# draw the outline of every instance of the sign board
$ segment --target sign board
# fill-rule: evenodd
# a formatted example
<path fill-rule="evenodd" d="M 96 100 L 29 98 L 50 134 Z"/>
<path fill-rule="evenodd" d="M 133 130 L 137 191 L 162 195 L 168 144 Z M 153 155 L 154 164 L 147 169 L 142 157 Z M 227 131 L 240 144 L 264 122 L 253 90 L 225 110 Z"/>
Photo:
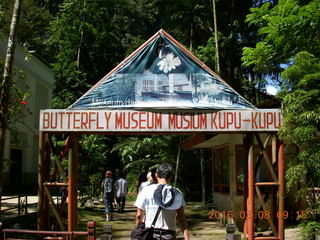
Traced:
<path fill-rule="evenodd" d="M 282 121 L 281 111 L 278 109 L 248 110 L 234 110 L 212 111 L 199 110 L 173 111 L 156 111 L 118 110 L 79 110 L 57 109 L 40 110 L 40 131 L 63 132 L 134 132 L 222 132 L 232 132 L 255 131 L 263 132 L 274 131 L 278 131 Z"/>

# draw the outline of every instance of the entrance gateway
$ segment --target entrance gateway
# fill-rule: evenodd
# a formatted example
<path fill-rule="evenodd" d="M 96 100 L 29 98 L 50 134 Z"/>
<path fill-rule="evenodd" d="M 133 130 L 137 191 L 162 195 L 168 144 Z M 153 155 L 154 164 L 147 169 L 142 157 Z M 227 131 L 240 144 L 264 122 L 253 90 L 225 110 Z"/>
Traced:
<path fill-rule="evenodd" d="M 276 135 L 282 121 L 280 109 L 265 109 L 259 110 L 246 100 L 204 64 L 165 31 L 160 30 L 103 78 L 86 93 L 67 109 L 49 109 L 40 111 L 39 156 L 39 206 L 38 229 L 43 230 L 51 228 L 49 220 L 49 201 L 56 220 L 53 224 L 58 224 L 61 230 L 65 228 L 61 220 L 62 210 L 68 197 L 68 231 L 77 231 L 77 199 L 78 177 L 77 173 L 78 155 L 78 134 L 185 134 L 196 135 L 226 133 L 242 133 L 244 137 L 244 146 L 247 159 L 247 182 L 244 193 L 244 211 L 247 211 L 244 233 L 246 239 L 284 239 L 284 224 L 283 217 L 280 213 L 284 211 L 284 155 L 283 143 L 278 140 Z M 267 236 L 255 236 L 255 196 L 258 196 L 260 207 L 265 211 L 269 211 L 274 217 L 267 220 L 273 232 Z M 68 136 L 64 147 L 55 162 L 55 170 L 50 177 L 50 159 L 54 151 L 51 139 L 52 134 L 63 134 Z M 272 178 L 272 182 L 255 182 L 255 170 L 263 158 Z M 49 190 L 50 186 L 65 186 L 67 190 L 64 198 L 59 206 L 55 206 Z M 268 209 L 260 190 L 261 186 L 276 189 L 277 193 L 272 196 L 275 203 L 270 205 L 272 209 Z M 58 172 L 64 176 L 60 162 L 68 154 L 68 177 L 64 177 L 64 183 L 57 183 L 55 179 Z M 253 142 L 254 135 L 258 142 L 261 153 L 256 165 L 253 156 Z M 263 144 L 258 133 L 267 133 L 268 136 Z M 269 141 L 273 143 L 270 157 L 266 150 Z"/>

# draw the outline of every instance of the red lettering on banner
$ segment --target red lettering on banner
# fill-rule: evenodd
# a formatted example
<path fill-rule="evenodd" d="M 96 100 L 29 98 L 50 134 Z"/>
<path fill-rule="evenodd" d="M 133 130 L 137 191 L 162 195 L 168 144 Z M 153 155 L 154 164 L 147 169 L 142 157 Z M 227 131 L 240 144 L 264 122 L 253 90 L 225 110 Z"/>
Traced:
<path fill-rule="evenodd" d="M 131 119 L 135 124 L 135 125 L 131 127 L 134 129 L 136 129 L 139 125 L 139 124 L 135 117 L 138 113 L 139 112 L 133 112 L 131 115 Z"/>
<path fill-rule="evenodd" d="M 104 127 L 99 125 L 100 120 L 99 113 L 100 112 L 96 112 L 96 119 L 97 125 L 97 129 L 104 129 Z"/>
<path fill-rule="evenodd" d="M 117 129 L 121 129 L 122 127 L 122 113 L 116 113 L 115 120 L 115 128 Z"/>
<path fill-rule="evenodd" d="M 60 128 L 63 128 L 63 115 L 66 113 L 62 112 L 57 113 L 60 115 Z"/>
<path fill-rule="evenodd" d="M 121 126 L 125 129 L 129 129 L 130 127 L 130 113 L 128 113 L 126 114 L 125 111 L 122 115 L 122 120 L 123 126 Z M 125 117 L 127 116 L 125 115 L 129 115 L 129 117 Z"/>
<path fill-rule="evenodd" d="M 183 123 L 182 122 L 183 119 L 180 113 L 178 116 L 177 113 L 174 115 L 175 119 L 175 129 L 181 129 L 183 127 Z M 178 118 L 179 117 L 181 118 Z"/>
<path fill-rule="evenodd" d="M 68 112 L 66 113 L 68 116 L 68 129 L 70 129 L 71 123 L 71 116 L 72 112 Z"/>
<path fill-rule="evenodd" d="M 160 113 L 154 113 L 155 128 L 157 129 L 159 129 L 157 128 L 162 129 L 162 114 Z"/>
<path fill-rule="evenodd" d="M 256 121 L 258 113 L 257 112 L 255 113 L 252 112 L 251 115 L 252 128 L 254 129 L 258 129 L 258 126 Z"/>
<path fill-rule="evenodd" d="M 174 114 L 169 113 L 168 118 L 168 120 L 169 128 L 178 129 L 206 129 L 207 127 L 207 115 L 205 114 L 200 114 L 187 112 L 185 113 L 172 113 Z"/>
<path fill-rule="evenodd" d="M 234 123 L 235 130 L 236 129 L 240 129 L 242 126 L 242 121 L 241 112 L 238 112 L 238 118 L 237 119 L 237 114 L 235 111 L 234 114 L 234 120 L 235 118 Z M 238 126 L 237 124 L 238 121 Z"/>
<path fill-rule="evenodd" d="M 234 121 L 233 117 L 233 113 L 231 112 L 227 112 L 225 116 L 226 120 L 226 128 L 229 129 L 229 126 L 233 125 Z"/>
<path fill-rule="evenodd" d="M 95 115 L 95 112 L 89 112 L 89 128 L 92 129 L 92 122 L 95 122 L 95 118 L 94 120 L 93 115 Z"/>
<path fill-rule="evenodd" d="M 45 129 L 49 128 L 50 120 L 49 122 L 50 114 L 51 113 L 44 112 L 43 115 L 43 120 L 42 124 L 44 129 Z"/>
<path fill-rule="evenodd" d="M 265 118 L 266 114 L 267 113 L 259 113 L 261 112 L 258 113 L 259 119 L 259 125 L 260 129 L 265 129 L 266 127 L 266 116 Z M 263 119 L 261 115 L 261 114 L 263 114 Z"/>
<path fill-rule="evenodd" d="M 225 129 L 226 127 L 226 121 L 225 112 L 224 115 L 223 121 L 222 121 L 221 116 L 222 115 L 219 111 L 218 115 L 219 115 L 218 121 L 219 119 L 219 129 Z M 224 123 L 222 126 L 222 122 Z"/>
<path fill-rule="evenodd" d="M 217 129 L 218 128 L 216 124 L 216 121 L 217 113 L 212 113 L 211 116 L 211 128 L 213 128 Z"/>
<path fill-rule="evenodd" d="M 174 128 L 175 128 L 175 114 L 173 114 L 169 113 L 168 118 L 169 125 L 169 129 Z"/>
<path fill-rule="evenodd" d="M 207 127 L 207 114 L 198 113 L 197 115 L 198 117 L 198 124 L 197 128 L 195 126 L 192 128 L 196 129 L 206 129 Z"/>
<path fill-rule="evenodd" d="M 272 114 L 274 115 L 274 127 L 276 128 L 280 128 L 281 120 L 281 113 L 280 112 Z M 277 120 L 278 117 L 278 122 Z"/>
<path fill-rule="evenodd" d="M 80 115 L 80 112 L 74 112 L 73 117 L 73 128 L 76 129 L 80 129 L 80 126 L 77 126 L 76 123 L 81 121 L 79 120 L 81 119 L 77 119 L 77 115 Z"/>
<path fill-rule="evenodd" d="M 191 123 L 190 122 L 190 118 L 189 120 L 190 117 L 190 114 L 188 113 L 184 113 L 182 117 L 182 120 L 188 124 L 182 128 L 184 129 L 188 129 L 192 127 Z M 188 115 L 189 117 L 189 119 L 187 116 L 185 115 Z"/>
<path fill-rule="evenodd" d="M 142 123 L 146 122 L 146 119 L 141 118 L 144 116 L 142 115 L 146 115 L 146 112 L 139 112 L 139 129 L 145 129 L 146 127 L 147 126 L 142 126 Z"/>
<path fill-rule="evenodd" d="M 267 126 L 268 130 L 270 125 L 271 127 L 273 124 L 273 113 L 269 112 L 268 111 L 266 115 L 267 121 Z"/>
<path fill-rule="evenodd" d="M 41 112 L 41 130 L 46 131 L 96 131 L 123 129 L 121 131 L 136 131 L 148 129 L 162 131 L 183 131 L 188 132 L 189 130 L 218 131 L 254 131 L 258 130 L 267 131 L 274 131 L 280 128 L 282 118 L 280 110 L 255 110 L 251 112 L 247 111 L 233 110 L 229 111 L 209 112 L 194 112 L 190 111 L 180 112 L 145 112 L 121 110 L 119 111 L 81 111 L 83 110 L 69 111 L 54 110 L 52 111 Z M 162 129 L 163 125 L 163 120 L 168 121 L 165 125 L 166 129 Z"/>
<path fill-rule="evenodd" d="M 104 114 L 105 115 L 106 125 L 106 129 L 109 129 L 109 123 L 111 115 L 111 112 L 107 113 L 106 111 Z"/>
<path fill-rule="evenodd" d="M 87 112 L 81 112 L 81 129 L 88 129 L 88 124 L 87 126 L 88 122 L 88 116 Z"/>
<path fill-rule="evenodd" d="M 51 115 L 50 128 L 55 129 L 57 128 L 57 114 L 55 111 L 55 118 L 53 121 L 53 114 L 54 116 L 53 112 Z"/>
<path fill-rule="evenodd" d="M 154 127 L 154 120 L 153 122 L 154 117 L 154 115 L 153 117 L 154 113 L 151 113 L 151 119 L 150 117 L 150 113 L 147 113 L 147 128 L 149 129 L 153 129 Z M 150 123 L 151 121 L 151 125 Z"/>

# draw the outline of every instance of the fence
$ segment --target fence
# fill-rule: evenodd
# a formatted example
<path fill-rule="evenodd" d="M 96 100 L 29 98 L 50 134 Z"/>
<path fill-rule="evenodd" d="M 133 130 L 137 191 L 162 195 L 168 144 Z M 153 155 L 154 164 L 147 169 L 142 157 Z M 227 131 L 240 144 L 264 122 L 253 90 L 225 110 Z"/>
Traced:
<path fill-rule="evenodd" d="M 7 196 L 1 198 L 1 217 L 7 216 L 7 217 L 11 216 L 12 217 L 19 217 L 23 215 L 27 215 L 28 213 L 28 208 L 35 207 L 37 204 L 37 200 L 30 201 L 31 196 L 27 194 L 29 193 L 18 193 L 17 195 Z"/>
<path fill-rule="evenodd" d="M 86 237 L 87 240 L 95 240 L 96 236 L 96 233 L 95 222 L 91 221 L 87 223 L 87 230 L 86 232 L 76 231 L 66 232 L 68 231 L 40 231 L 36 230 L 16 229 L 2 229 L 1 233 L 3 238 L 3 240 L 8 240 L 35 239 L 56 240 L 63 240 L 61 239 L 69 240 L 78 239 L 78 237 Z"/>

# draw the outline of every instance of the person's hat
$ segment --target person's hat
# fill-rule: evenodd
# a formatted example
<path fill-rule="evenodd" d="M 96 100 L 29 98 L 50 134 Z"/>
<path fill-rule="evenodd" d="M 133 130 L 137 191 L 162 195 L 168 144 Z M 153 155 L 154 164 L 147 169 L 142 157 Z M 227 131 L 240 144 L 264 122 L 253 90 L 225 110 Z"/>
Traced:
<path fill-rule="evenodd" d="M 154 193 L 154 198 L 156 203 L 164 209 L 171 210 L 176 210 L 182 207 L 184 200 L 183 202 L 183 197 L 180 191 L 177 189 L 167 184 L 163 184 L 158 186 Z"/>

